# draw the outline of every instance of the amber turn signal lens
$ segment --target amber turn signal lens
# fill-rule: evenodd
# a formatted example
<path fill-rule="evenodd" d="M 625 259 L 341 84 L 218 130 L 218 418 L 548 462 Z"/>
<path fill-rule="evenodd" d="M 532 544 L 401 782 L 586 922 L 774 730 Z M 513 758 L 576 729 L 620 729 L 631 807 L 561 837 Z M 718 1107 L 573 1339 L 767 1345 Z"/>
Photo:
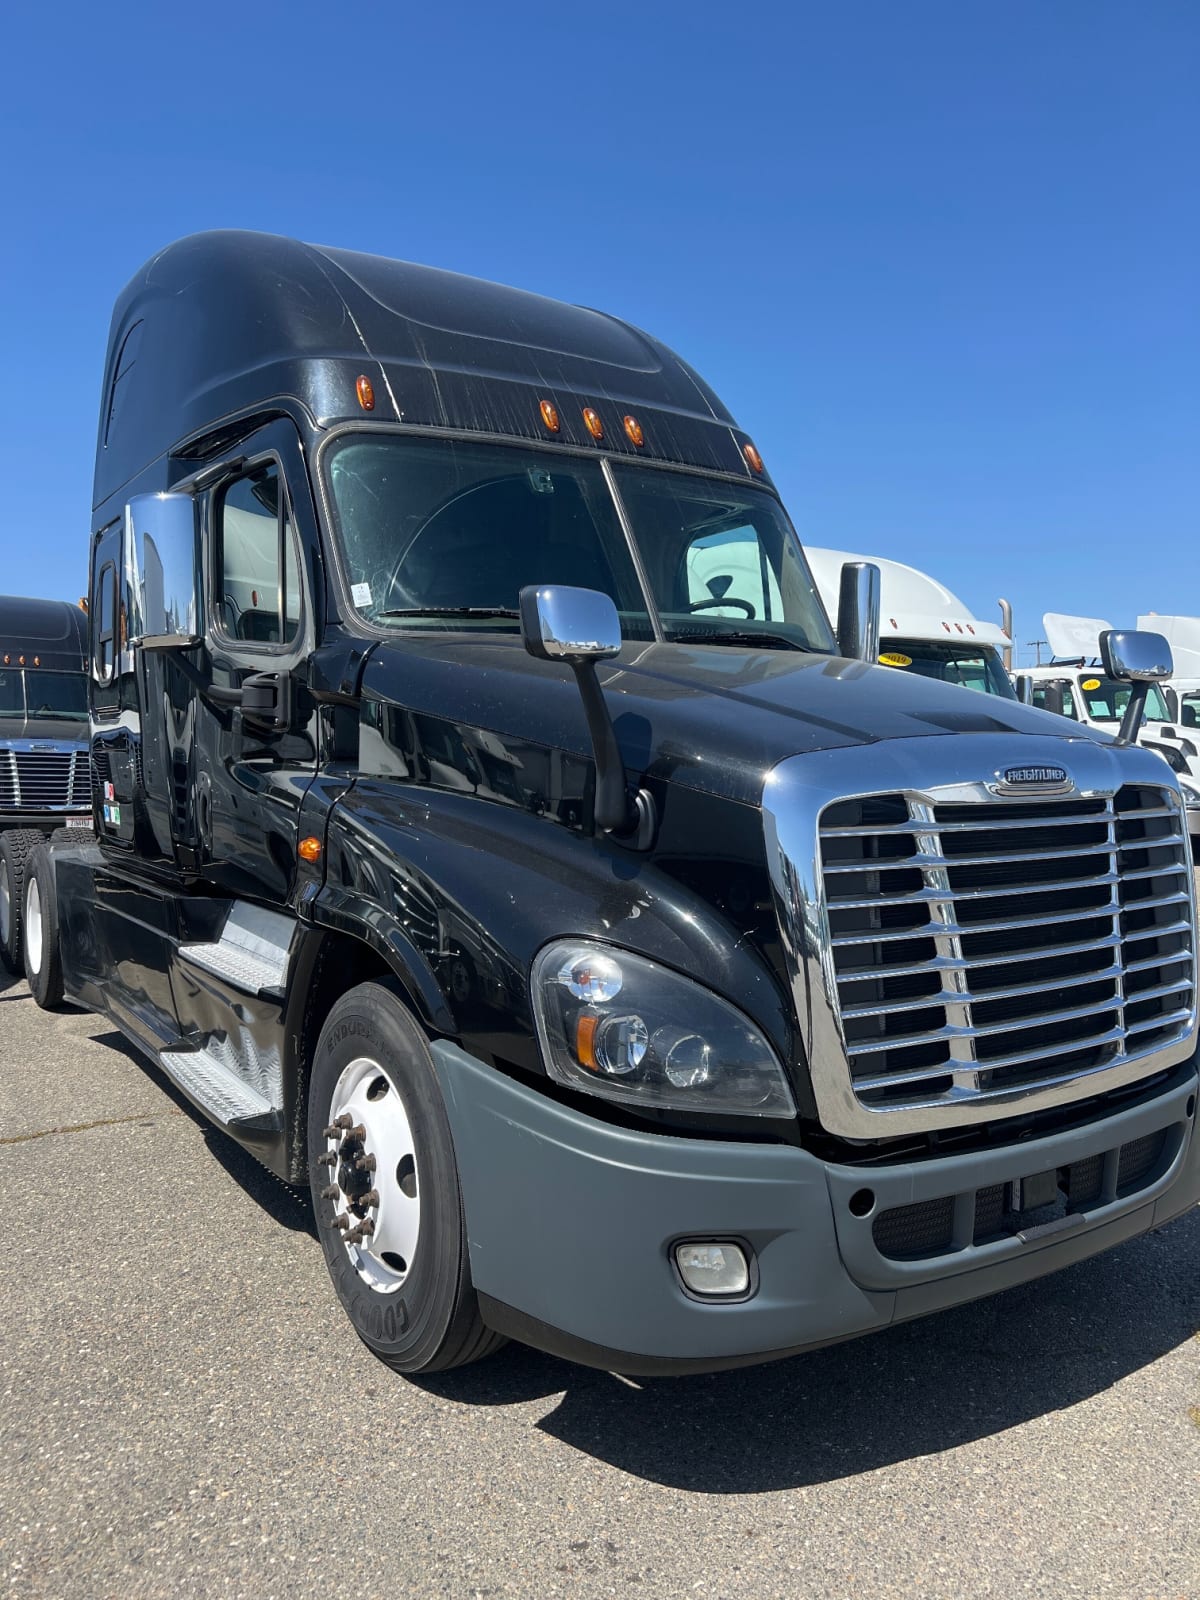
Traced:
<path fill-rule="evenodd" d="M 26 659 L 23 654 L 18 657 L 18 664 L 23 668 L 26 664 Z"/>
<path fill-rule="evenodd" d="M 542 420 L 547 430 L 552 433 L 557 433 L 560 429 L 560 421 L 556 407 L 547 400 L 541 400 L 540 405 L 540 412 Z"/>
<path fill-rule="evenodd" d="M 375 397 L 372 383 L 364 373 L 356 379 L 356 391 L 359 404 L 364 411 L 373 411 L 375 404 Z"/>
<path fill-rule="evenodd" d="M 743 454 L 748 464 L 755 473 L 761 474 L 764 470 L 764 463 L 758 450 L 752 443 L 748 442 L 743 447 Z"/>
<path fill-rule="evenodd" d="M 597 1071 L 594 1043 L 599 1020 L 598 1016 L 585 1013 L 579 1016 L 576 1028 L 576 1045 L 575 1054 L 581 1065 Z"/>
<path fill-rule="evenodd" d="M 644 434 L 641 424 L 632 416 L 628 415 L 623 418 L 624 431 L 632 443 L 639 448 L 644 445 Z"/>
<path fill-rule="evenodd" d="M 314 863 L 318 861 L 322 852 L 321 840 L 314 836 L 309 836 L 300 841 L 298 847 L 298 854 L 301 859 L 309 863 Z"/>
<path fill-rule="evenodd" d="M 599 441 L 603 439 L 604 431 L 602 422 L 597 412 L 589 407 L 583 409 L 582 415 L 588 432 L 595 440 Z"/>

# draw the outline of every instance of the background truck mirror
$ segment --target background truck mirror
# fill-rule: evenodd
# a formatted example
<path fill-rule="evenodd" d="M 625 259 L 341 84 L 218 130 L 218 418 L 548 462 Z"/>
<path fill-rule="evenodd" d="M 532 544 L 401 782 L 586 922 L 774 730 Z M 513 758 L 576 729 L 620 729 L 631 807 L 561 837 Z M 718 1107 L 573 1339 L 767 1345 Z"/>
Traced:
<path fill-rule="evenodd" d="M 166 493 L 135 496 L 126 507 L 124 555 L 128 601 L 124 643 L 146 649 L 187 648 L 201 641 L 198 558 L 195 503 L 190 494 Z"/>

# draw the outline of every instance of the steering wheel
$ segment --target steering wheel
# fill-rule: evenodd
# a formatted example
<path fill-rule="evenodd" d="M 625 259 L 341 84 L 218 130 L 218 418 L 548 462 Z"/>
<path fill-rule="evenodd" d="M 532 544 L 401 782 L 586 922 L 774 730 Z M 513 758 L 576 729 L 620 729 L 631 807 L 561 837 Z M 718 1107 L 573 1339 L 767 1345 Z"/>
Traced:
<path fill-rule="evenodd" d="M 728 606 L 736 607 L 742 610 L 748 619 L 756 619 L 756 612 L 754 606 L 748 602 L 733 596 L 726 595 L 693 602 L 687 606 L 688 613 L 694 613 L 704 610 Z"/>

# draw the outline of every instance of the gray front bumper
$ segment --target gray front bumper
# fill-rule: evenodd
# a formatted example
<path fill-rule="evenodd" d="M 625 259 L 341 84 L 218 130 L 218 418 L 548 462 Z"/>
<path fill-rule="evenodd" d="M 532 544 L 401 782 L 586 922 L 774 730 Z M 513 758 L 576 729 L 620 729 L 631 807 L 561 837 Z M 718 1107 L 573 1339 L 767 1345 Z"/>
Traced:
<path fill-rule="evenodd" d="M 1197 1090 L 1196 1062 L 1174 1074 L 1169 1091 L 1080 1129 L 979 1154 L 868 1168 L 834 1167 L 797 1148 L 649 1134 L 603 1124 L 494 1072 L 455 1046 L 441 1041 L 432 1048 L 453 1131 L 465 1210 L 471 1271 L 487 1320 L 501 1331 L 588 1364 L 633 1373 L 714 1369 L 817 1347 L 982 1296 L 1057 1269 L 1145 1231 L 1200 1202 L 1200 1141 L 1193 1138 Z M 1090 1208 L 1062 1230 L 1027 1239 L 1013 1236 L 916 1263 L 887 1259 L 875 1248 L 871 1220 L 880 1211 L 1049 1171 L 1163 1129 L 1170 1129 L 1165 1166 L 1143 1190 Z M 670 1262 L 673 1242 L 693 1237 L 738 1238 L 751 1244 L 759 1263 L 757 1292 L 738 1304 L 702 1303 L 684 1294 Z M 875 1197 L 870 1216 L 855 1216 L 850 1201 L 868 1187 Z"/>

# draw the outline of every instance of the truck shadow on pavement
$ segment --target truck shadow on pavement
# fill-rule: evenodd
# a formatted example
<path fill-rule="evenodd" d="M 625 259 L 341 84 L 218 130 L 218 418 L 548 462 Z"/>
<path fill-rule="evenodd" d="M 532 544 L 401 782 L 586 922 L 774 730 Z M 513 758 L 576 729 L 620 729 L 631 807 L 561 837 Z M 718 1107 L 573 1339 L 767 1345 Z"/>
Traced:
<path fill-rule="evenodd" d="M 199 1112 L 152 1059 L 144 1055 L 117 1030 L 95 1036 L 94 1042 L 126 1057 L 140 1069 L 178 1109 L 188 1116 L 199 1131 L 209 1152 L 240 1188 L 276 1222 L 291 1231 L 306 1232 L 316 1241 L 317 1235 L 308 1194 L 294 1188 L 272 1174 L 247 1151 Z"/>
<path fill-rule="evenodd" d="M 700 1377 L 629 1380 L 577 1367 L 514 1345 L 475 1367 L 418 1382 L 441 1397 L 473 1406 L 516 1405 L 561 1392 L 561 1401 L 535 1425 L 566 1444 L 631 1475 L 672 1488 L 717 1494 L 757 1493 L 829 1482 L 993 1436 L 1048 1413 L 1086 1403 L 1193 1337 L 1200 1322 L 1200 1210 L 1162 1230 L 1052 1276 L 980 1302 L 776 1364 Z"/>

